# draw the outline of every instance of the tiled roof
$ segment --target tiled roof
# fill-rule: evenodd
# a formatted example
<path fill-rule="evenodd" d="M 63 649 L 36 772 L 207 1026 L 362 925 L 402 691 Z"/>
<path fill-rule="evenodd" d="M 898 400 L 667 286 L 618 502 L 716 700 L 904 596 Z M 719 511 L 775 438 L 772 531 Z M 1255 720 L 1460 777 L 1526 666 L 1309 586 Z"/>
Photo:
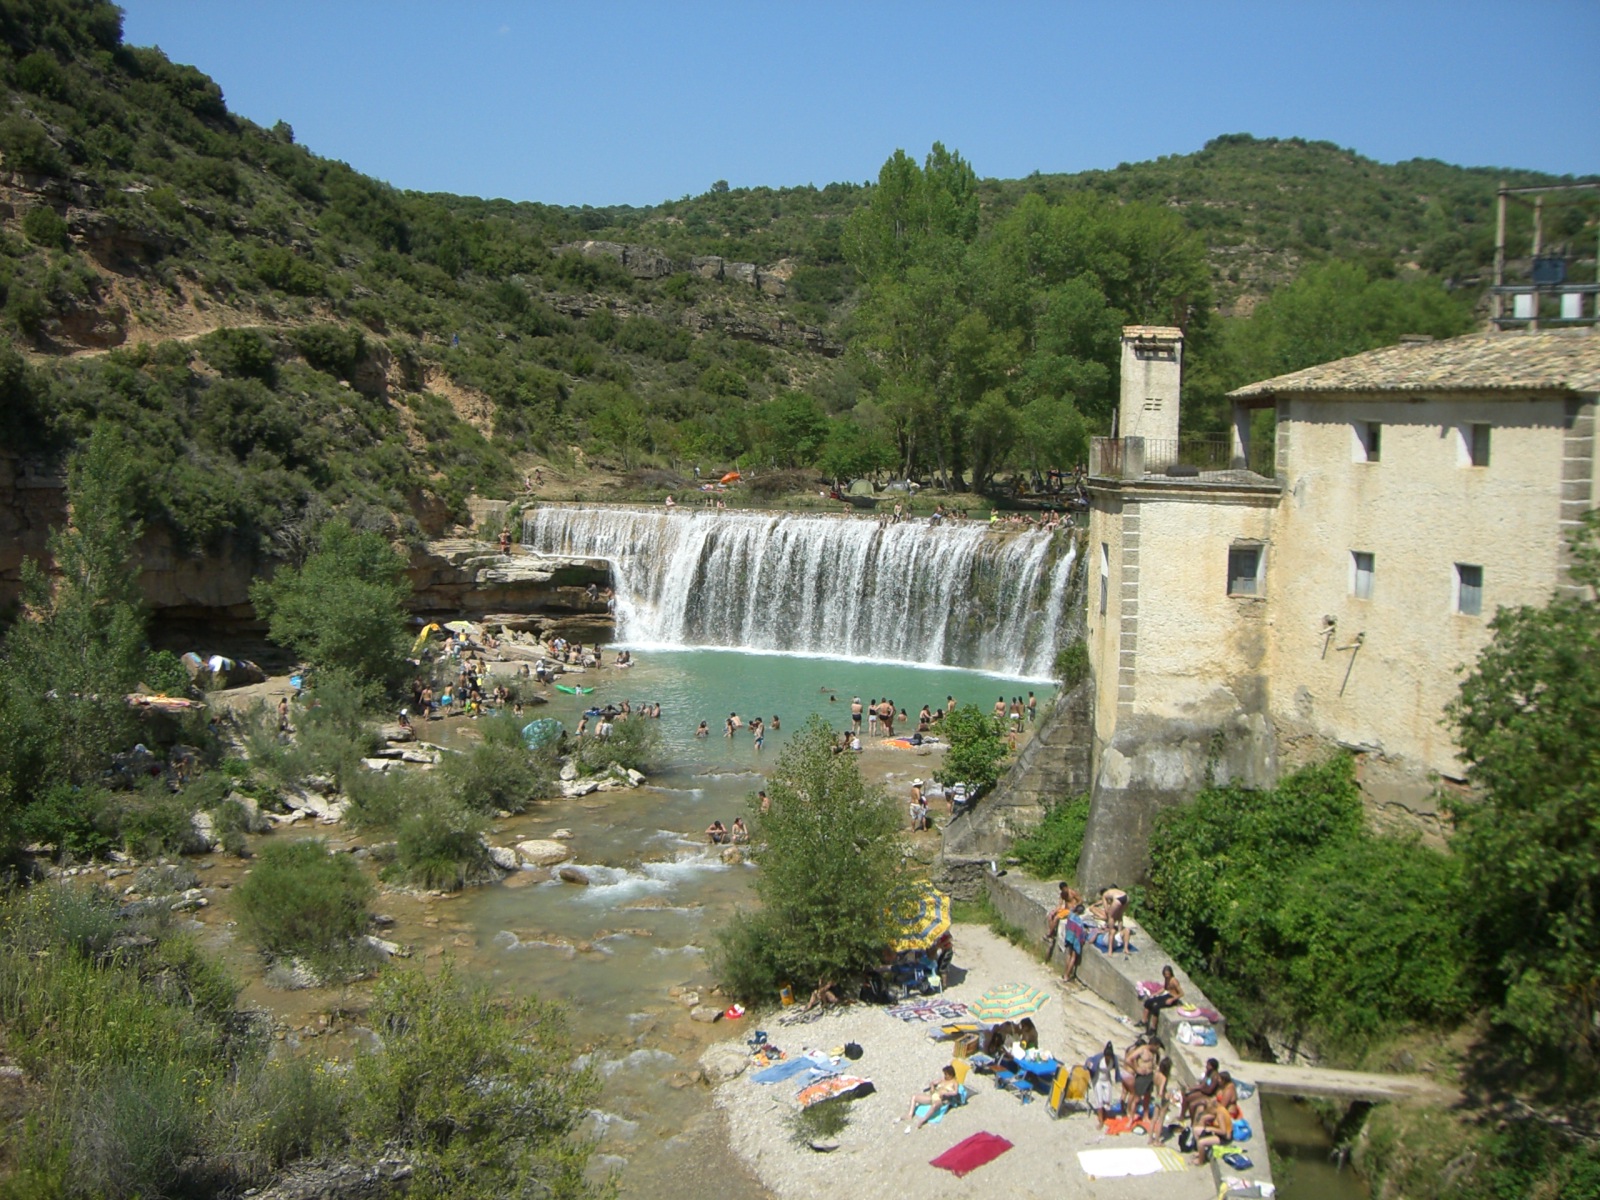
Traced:
<path fill-rule="evenodd" d="M 1591 393 L 1600 391 L 1600 330 L 1575 330 L 1485 333 L 1432 342 L 1410 342 L 1371 351 L 1234 389 L 1229 396 L 1244 399 L 1290 393 L 1551 390 Z"/>

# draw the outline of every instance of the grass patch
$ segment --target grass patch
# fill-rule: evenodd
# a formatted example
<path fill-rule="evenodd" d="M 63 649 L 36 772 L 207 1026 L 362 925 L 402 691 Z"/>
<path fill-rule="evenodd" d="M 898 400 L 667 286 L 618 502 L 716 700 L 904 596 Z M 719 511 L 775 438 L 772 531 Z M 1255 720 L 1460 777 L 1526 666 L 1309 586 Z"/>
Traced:
<path fill-rule="evenodd" d="M 1030 874 L 1039 879 L 1074 879 L 1081 853 L 1089 815 L 1090 801 L 1086 794 L 1061 799 L 1049 804 L 1041 822 L 1014 842 L 1010 852 Z"/>
<path fill-rule="evenodd" d="M 808 1147 L 813 1141 L 827 1141 L 837 1138 L 849 1124 L 852 1117 L 850 1098 L 840 1098 L 822 1102 L 794 1112 L 787 1120 L 790 1141 L 799 1147 Z"/>
<path fill-rule="evenodd" d="M 1006 940 L 1035 954 L 1041 952 L 1038 940 L 1029 936 L 1025 930 L 1007 920 L 994 904 L 985 891 L 976 900 L 963 900 L 957 899 L 952 901 L 952 920 L 956 923 L 982 925 Z"/>
<path fill-rule="evenodd" d="M 263 953 L 274 959 L 306 958 L 321 975 L 346 976 L 360 971 L 359 953 L 353 962 L 350 951 L 367 927 L 372 886 L 355 861 L 346 855 L 330 853 L 321 838 L 268 845 L 255 868 L 236 890 L 241 928 Z"/>

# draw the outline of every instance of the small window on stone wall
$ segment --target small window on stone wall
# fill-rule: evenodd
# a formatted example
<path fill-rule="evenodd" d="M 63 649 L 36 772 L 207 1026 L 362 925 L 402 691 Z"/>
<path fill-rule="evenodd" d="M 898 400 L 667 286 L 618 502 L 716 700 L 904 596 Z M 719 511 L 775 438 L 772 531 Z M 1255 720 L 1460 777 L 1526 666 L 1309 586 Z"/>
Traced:
<path fill-rule="evenodd" d="M 1234 596 L 1256 596 L 1262 594 L 1263 546 L 1257 543 L 1236 543 L 1230 547 L 1228 565 L 1228 594 Z"/>
<path fill-rule="evenodd" d="M 1099 604 L 1098 609 L 1100 615 L 1106 615 L 1108 606 L 1109 578 L 1110 573 L 1109 564 L 1109 544 L 1103 542 L 1101 548 L 1100 581 Z"/>

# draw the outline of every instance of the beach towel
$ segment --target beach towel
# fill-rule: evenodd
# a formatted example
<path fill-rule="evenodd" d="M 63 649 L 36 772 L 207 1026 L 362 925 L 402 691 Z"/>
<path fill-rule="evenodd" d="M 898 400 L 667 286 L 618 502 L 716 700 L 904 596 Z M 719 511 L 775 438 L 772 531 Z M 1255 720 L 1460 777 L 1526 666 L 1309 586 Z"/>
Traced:
<path fill-rule="evenodd" d="M 1146 980 L 1136 983 L 1136 992 L 1139 998 L 1146 999 L 1159 995 L 1165 990 L 1162 982 Z"/>
<path fill-rule="evenodd" d="M 874 1089 L 870 1079 L 845 1075 L 834 1075 L 803 1088 L 795 1097 L 802 1110 L 821 1102 L 845 1096 L 855 1097 L 870 1094 Z"/>
<path fill-rule="evenodd" d="M 959 1178 L 995 1159 L 1013 1147 L 1013 1143 L 1002 1137 L 988 1132 L 979 1132 L 963 1140 L 930 1162 L 933 1166 L 950 1171 Z"/>
<path fill-rule="evenodd" d="M 1181 1171 L 1188 1169 L 1182 1155 L 1169 1148 L 1108 1148 L 1081 1150 L 1077 1152 L 1081 1168 L 1092 1178 L 1111 1178 Z"/>
<path fill-rule="evenodd" d="M 908 1022 L 916 1021 L 945 1023 L 959 1020 L 967 1015 L 967 1007 L 964 1003 L 945 1001 L 935 1002 L 913 1002 L 898 1005 L 885 1010 L 887 1015 Z"/>
<path fill-rule="evenodd" d="M 759 1084 L 773 1084 L 788 1080 L 808 1071 L 817 1070 L 833 1070 L 830 1063 L 809 1057 L 795 1057 L 765 1068 L 752 1076 L 753 1081 Z"/>
<path fill-rule="evenodd" d="M 1134 1123 L 1131 1116 L 1108 1117 L 1103 1126 L 1104 1133 L 1111 1136 L 1118 1136 L 1131 1132 Z"/>
<path fill-rule="evenodd" d="M 962 1085 L 959 1089 L 959 1099 L 953 1103 L 946 1101 L 941 1103 L 937 1112 L 924 1123 L 930 1125 L 939 1124 L 954 1107 L 966 1104 L 968 1093 L 966 1087 Z M 914 1118 L 920 1119 L 929 1111 L 930 1106 L 926 1104 L 916 1106 Z"/>

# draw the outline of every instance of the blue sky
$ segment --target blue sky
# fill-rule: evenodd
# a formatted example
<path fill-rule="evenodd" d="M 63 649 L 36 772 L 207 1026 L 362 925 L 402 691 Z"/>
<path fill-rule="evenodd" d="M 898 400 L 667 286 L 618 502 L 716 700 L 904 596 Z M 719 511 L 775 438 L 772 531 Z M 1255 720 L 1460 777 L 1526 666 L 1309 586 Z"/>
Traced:
<path fill-rule="evenodd" d="M 400 187 L 565 204 L 648 204 L 706 190 L 713 181 L 772 186 L 870 179 L 897 146 L 920 157 L 936 139 L 962 152 L 985 177 L 1072 171 L 1192 151 L 1228 131 L 1328 140 L 1385 162 L 1414 157 L 1579 174 L 1600 171 L 1600 121 L 1593 117 L 1594 63 L 1600 55 L 1600 3 L 1595 0 L 1206 2 L 986 3 L 511 3 L 504 0 L 124 0 L 126 40 L 198 66 L 219 81 L 233 110 L 263 124 L 288 120 L 301 144 Z"/>

